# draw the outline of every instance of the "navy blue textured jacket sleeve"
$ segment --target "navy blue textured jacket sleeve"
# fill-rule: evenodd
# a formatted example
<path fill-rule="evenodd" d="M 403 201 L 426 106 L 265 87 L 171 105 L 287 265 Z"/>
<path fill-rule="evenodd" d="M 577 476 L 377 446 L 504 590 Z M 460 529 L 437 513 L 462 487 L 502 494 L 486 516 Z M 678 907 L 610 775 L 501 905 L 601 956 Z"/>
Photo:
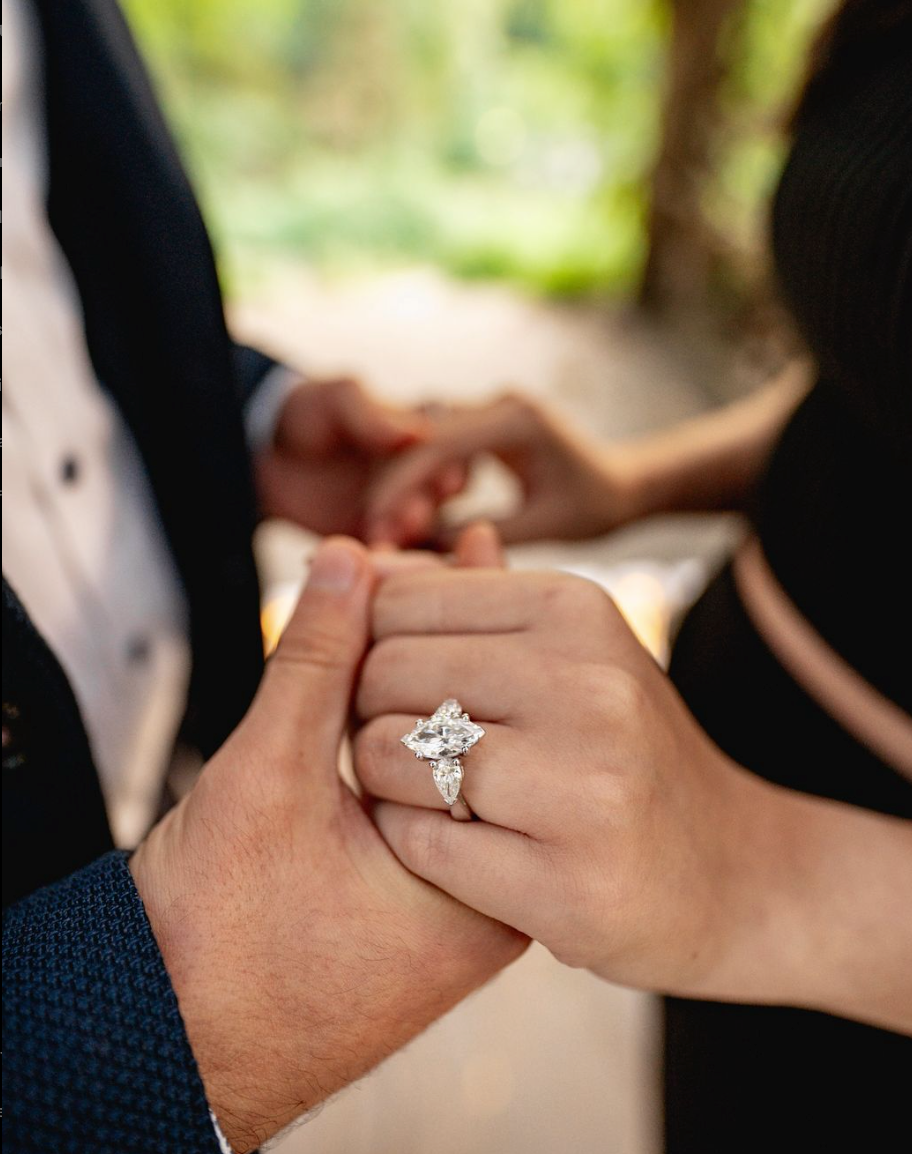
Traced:
<path fill-rule="evenodd" d="M 42 888 L 12 906 L 3 915 L 4 1146 L 10 1154 L 149 1154 L 153 1151 L 186 1154 L 217 1154 L 218 1148 L 204 1090 L 166 969 L 123 853 L 112 851 L 61 881 Z"/>

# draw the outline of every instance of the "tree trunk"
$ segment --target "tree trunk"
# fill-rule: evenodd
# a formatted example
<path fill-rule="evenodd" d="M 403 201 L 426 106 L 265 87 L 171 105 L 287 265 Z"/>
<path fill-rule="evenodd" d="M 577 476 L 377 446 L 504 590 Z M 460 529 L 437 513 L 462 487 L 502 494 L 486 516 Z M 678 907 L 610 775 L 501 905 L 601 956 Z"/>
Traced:
<path fill-rule="evenodd" d="M 669 50 L 661 145 L 652 178 L 648 233 L 648 253 L 639 295 L 641 305 L 650 312 L 669 318 L 693 317 L 706 310 L 718 245 L 702 211 L 702 196 L 713 162 L 713 148 L 719 123 L 719 94 L 729 63 L 724 50 L 726 25 L 746 0 L 672 0 L 672 32 Z"/>

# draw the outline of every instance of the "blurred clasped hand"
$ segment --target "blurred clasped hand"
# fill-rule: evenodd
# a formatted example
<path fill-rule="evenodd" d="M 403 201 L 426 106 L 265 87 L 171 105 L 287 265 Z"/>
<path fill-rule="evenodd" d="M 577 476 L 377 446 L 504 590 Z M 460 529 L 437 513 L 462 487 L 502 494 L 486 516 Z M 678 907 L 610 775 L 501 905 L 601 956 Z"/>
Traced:
<path fill-rule="evenodd" d="M 426 437 L 416 441 L 385 466 L 372 486 L 367 504 L 366 529 L 368 540 L 406 546 L 428 541 L 443 549 L 451 547 L 460 528 L 443 529 L 436 516 L 440 499 L 447 500 L 464 484 L 473 463 L 483 454 L 494 455 L 516 477 L 522 495 L 518 509 L 495 524 L 505 543 L 544 539 L 580 539 L 607 532 L 636 518 L 641 512 L 638 503 L 638 478 L 620 451 L 604 447 L 542 404 L 512 391 L 488 403 L 443 409 Z"/>
<path fill-rule="evenodd" d="M 320 534 L 346 534 L 371 543 L 407 548 L 419 544 L 452 549 L 460 530 L 442 528 L 440 507 L 464 490 L 474 463 L 483 455 L 496 456 L 518 480 L 522 495 L 520 507 L 496 526 L 505 542 L 553 538 L 576 539 L 607 532 L 640 516 L 638 476 L 619 449 L 607 449 L 537 402 L 512 392 L 478 406 L 401 408 L 378 401 L 353 378 L 306 381 L 292 391 L 281 412 L 273 440 L 256 460 L 256 476 L 263 515 L 282 517 Z"/>
<path fill-rule="evenodd" d="M 264 515 L 285 518 L 321 535 L 342 534 L 364 540 L 368 537 L 368 518 L 382 479 L 393 462 L 409 449 L 428 443 L 434 434 L 434 424 L 420 408 L 410 409 L 382 403 L 352 377 L 306 380 L 291 391 L 282 408 L 272 440 L 257 456 L 255 470 L 260 507 Z M 465 483 L 465 470 L 455 463 L 439 469 L 420 488 L 395 499 L 395 520 L 402 528 L 403 539 L 412 542 L 422 539 L 440 504 L 459 492 Z"/>

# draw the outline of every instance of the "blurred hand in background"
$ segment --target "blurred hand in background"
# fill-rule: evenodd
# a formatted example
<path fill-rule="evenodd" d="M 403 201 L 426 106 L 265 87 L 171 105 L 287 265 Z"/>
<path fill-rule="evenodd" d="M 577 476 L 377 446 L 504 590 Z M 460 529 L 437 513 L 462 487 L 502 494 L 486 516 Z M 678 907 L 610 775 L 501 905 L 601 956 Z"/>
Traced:
<path fill-rule="evenodd" d="M 427 442 L 432 434 L 432 423 L 423 412 L 389 405 L 372 397 L 356 379 L 340 378 L 304 382 L 290 393 L 281 411 L 271 443 L 260 453 L 254 465 L 262 515 L 287 519 L 321 535 L 344 534 L 364 539 L 367 514 L 376 501 L 376 487 L 386 468 L 405 450 Z M 421 540 L 440 503 L 461 490 L 466 472 L 456 463 L 438 469 L 418 487 L 397 487 L 388 505 L 405 541 Z"/>
<path fill-rule="evenodd" d="M 371 490 L 367 518 L 368 539 L 404 546 L 429 538 L 443 548 L 449 548 L 459 529 L 443 530 L 436 521 L 441 495 L 453 496 L 453 487 L 464 480 L 474 460 L 484 453 L 495 455 L 515 476 L 524 494 L 519 509 L 496 524 L 505 543 L 548 538 L 577 539 L 605 533 L 636 516 L 632 478 L 606 449 L 548 408 L 520 394 L 508 393 L 487 404 L 451 410 L 436 423 L 433 434 L 390 463 Z"/>
<path fill-rule="evenodd" d="M 449 410 L 423 439 L 416 440 L 373 479 L 367 502 L 366 529 L 368 540 L 404 546 L 430 540 L 443 549 L 450 548 L 459 528 L 446 529 L 438 522 L 438 507 L 464 484 L 473 462 L 484 453 L 495 455 L 515 476 L 523 493 L 518 508 L 496 525 L 505 543 L 547 539 L 570 540 L 598 536 L 655 513 L 742 509 L 750 497 L 781 430 L 810 387 L 813 369 L 807 361 L 792 361 L 764 387 L 744 399 L 673 426 L 624 442 L 602 443 L 538 402 L 513 393 L 484 405 Z"/>

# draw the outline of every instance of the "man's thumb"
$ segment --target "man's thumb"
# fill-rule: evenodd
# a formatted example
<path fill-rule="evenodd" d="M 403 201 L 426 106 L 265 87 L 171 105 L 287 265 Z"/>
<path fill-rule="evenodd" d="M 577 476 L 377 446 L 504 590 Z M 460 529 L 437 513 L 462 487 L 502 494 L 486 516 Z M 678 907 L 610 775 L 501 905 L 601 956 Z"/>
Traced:
<path fill-rule="evenodd" d="M 258 703 L 272 715 L 276 728 L 293 727 L 302 746 L 323 739 L 327 743 L 322 752 L 336 751 L 346 723 L 355 676 L 369 641 L 369 604 L 376 578 L 366 550 L 354 540 L 338 537 L 325 540 L 314 556 L 306 584 L 290 620 L 269 663 Z"/>

